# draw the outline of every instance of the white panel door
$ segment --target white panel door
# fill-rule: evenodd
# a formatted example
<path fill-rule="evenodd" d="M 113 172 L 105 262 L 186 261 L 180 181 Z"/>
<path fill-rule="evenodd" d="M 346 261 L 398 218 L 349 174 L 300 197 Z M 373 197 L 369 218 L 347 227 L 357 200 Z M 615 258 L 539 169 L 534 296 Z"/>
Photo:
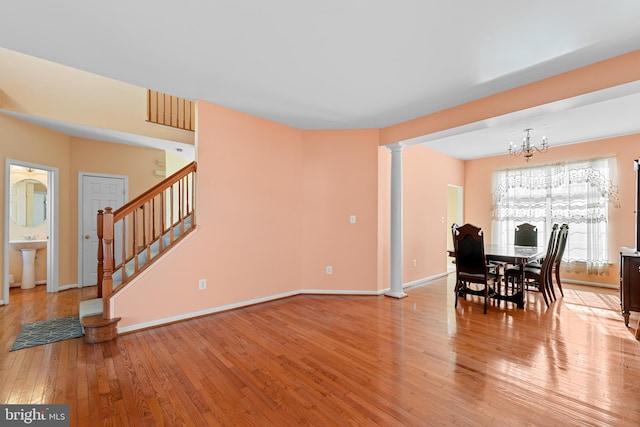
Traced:
<path fill-rule="evenodd" d="M 125 191 L 126 181 L 124 177 L 115 177 L 83 175 L 81 179 L 81 222 L 82 226 L 80 255 L 82 270 L 80 287 L 97 285 L 97 250 L 98 246 L 97 231 L 97 211 L 110 206 L 114 211 L 125 204 Z"/>

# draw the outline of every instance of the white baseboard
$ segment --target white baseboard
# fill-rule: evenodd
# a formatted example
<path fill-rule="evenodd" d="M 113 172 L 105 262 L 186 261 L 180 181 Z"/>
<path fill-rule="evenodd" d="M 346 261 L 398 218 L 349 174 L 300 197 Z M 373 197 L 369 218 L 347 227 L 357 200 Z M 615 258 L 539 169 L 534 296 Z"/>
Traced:
<path fill-rule="evenodd" d="M 20 288 L 22 284 L 21 282 L 15 282 L 12 284 L 10 284 L 10 288 Z M 38 280 L 34 282 L 36 286 L 38 285 L 42 285 L 47 283 L 46 280 Z"/>
<path fill-rule="evenodd" d="M 423 285 L 431 281 L 444 277 L 448 276 L 451 272 L 446 272 L 424 278 L 409 282 L 403 284 L 403 289 L 408 288 L 410 288 Z"/>
<path fill-rule="evenodd" d="M 322 295 L 367 295 L 371 296 L 371 295 L 375 296 L 383 294 L 387 290 L 375 291 L 349 290 L 316 290 L 308 289 L 306 290 L 300 290 L 297 294 L 311 295 L 315 294 Z"/>
<path fill-rule="evenodd" d="M 569 279 L 561 279 L 562 282 L 581 285 L 599 287 L 614 289 L 619 289 L 619 285 L 614 285 L 605 283 L 581 281 Z"/>
<path fill-rule="evenodd" d="M 137 330 L 145 329 L 164 325 L 184 320 L 244 307 L 298 295 L 311 295 L 315 294 L 322 295 L 347 295 L 378 296 L 386 293 L 391 289 L 388 288 L 375 291 L 351 290 L 319 290 L 307 289 L 289 292 L 256 299 L 249 300 L 213 308 L 150 321 L 116 328 L 118 334 L 133 332 Z M 403 284 L 403 288 L 408 288 L 422 285 L 428 282 L 448 275 L 448 273 L 443 273 Z"/>
<path fill-rule="evenodd" d="M 58 291 L 61 291 L 69 289 L 78 288 L 78 284 L 69 284 L 65 285 L 62 285 L 58 287 Z M 40 280 L 35 282 L 37 286 L 38 285 L 46 285 L 47 281 L 45 280 Z M 15 283 L 11 285 L 10 284 L 10 288 L 19 288 L 21 287 L 21 283 Z"/>
<path fill-rule="evenodd" d="M 294 291 L 266 297 L 250 300 L 199 311 L 155 320 L 122 327 L 117 327 L 117 333 L 119 334 L 159 326 L 193 318 L 207 315 L 243 307 L 297 295 L 301 292 Z"/>

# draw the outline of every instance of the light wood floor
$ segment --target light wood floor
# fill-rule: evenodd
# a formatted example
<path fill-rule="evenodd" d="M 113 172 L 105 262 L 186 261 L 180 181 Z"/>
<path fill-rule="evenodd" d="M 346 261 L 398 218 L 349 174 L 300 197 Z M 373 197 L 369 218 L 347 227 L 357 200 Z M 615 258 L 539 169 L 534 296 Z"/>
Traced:
<path fill-rule="evenodd" d="M 640 425 L 640 343 L 634 339 L 634 329 L 624 327 L 616 291 L 566 285 L 565 296 L 546 310 L 540 294 L 530 293 L 525 310 L 492 306 L 484 316 L 481 301 L 462 301 L 455 310 L 451 277 L 408 290 L 408 298 L 353 296 L 298 296 L 121 336 L 109 343 L 85 345 L 81 338 L 12 352 L 10 348 L 23 322 L 53 318 L 77 313 L 78 300 L 93 297 L 93 289 L 63 291 L 58 294 L 46 294 L 43 286 L 31 291 L 11 290 L 11 304 L 0 308 L 0 403 L 69 403 L 72 426 L 112 425 L 265 426 L 314 425 L 387 425 L 391 426 L 430 425 L 581 425 Z M 639 314 L 633 313 L 630 325 L 635 327 Z"/>

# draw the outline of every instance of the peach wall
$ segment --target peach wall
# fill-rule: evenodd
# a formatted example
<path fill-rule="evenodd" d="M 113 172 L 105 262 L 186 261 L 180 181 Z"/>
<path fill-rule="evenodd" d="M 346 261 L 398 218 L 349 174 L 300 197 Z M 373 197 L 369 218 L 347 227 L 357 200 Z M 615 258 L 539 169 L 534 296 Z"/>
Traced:
<path fill-rule="evenodd" d="M 528 108 L 635 81 L 640 80 L 640 49 L 632 52 L 532 83 L 477 100 L 392 126 L 381 129 L 381 145 L 384 145 L 444 130 L 485 119 Z"/>
<path fill-rule="evenodd" d="M 0 108 L 15 112 L 113 130 L 192 144 L 194 143 L 194 134 L 164 126 L 160 126 L 146 123 L 147 105 L 147 89 L 111 79 L 6 49 L 0 48 L 0 89 L 3 93 Z"/>
<path fill-rule="evenodd" d="M 599 276 L 587 275 L 564 270 L 561 276 L 564 278 L 593 283 L 599 283 L 618 286 L 619 282 L 618 264 L 619 248 L 622 246 L 635 247 L 635 217 L 636 177 L 633 167 L 633 160 L 640 157 L 640 134 L 632 135 L 571 145 L 553 147 L 545 154 L 534 155 L 529 166 L 546 163 L 612 156 L 617 158 L 617 183 L 620 197 L 620 208 L 609 207 L 609 258 L 612 264 L 607 274 Z M 465 163 L 465 199 L 465 221 L 470 222 L 487 230 L 485 234 L 489 242 L 491 237 L 491 178 L 494 170 L 526 166 L 522 158 L 505 155 L 467 161 Z"/>
<path fill-rule="evenodd" d="M 450 224 L 447 224 L 448 184 L 462 186 L 464 182 L 464 162 L 423 146 L 415 145 L 403 150 L 403 265 L 403 283 L 408 283 L 447 272 L 447 260 L 446 253 L 447 243 L 450 238 Z"/>
<path fill-rule="evenodd" d="M 204 102 L 199 101 L 197 107 L 197 229 L 180 247 L 168 254 L 164 262 L 156 263 L 140 279 L 114 298 L 114 314 L 121 317 L 120 328 L 154 322 L 248 301 L 296 292 L 300 289 L 301 276 L 303 207 L 302 202 L 302 131 Z M 198 290 L 198 279 L 207 279 L 207 290 Z M 153 304 L 142 303 L 152 298 Z"/>
<path fill-rule="evenodd" d="M 379 130 L 328 131 L 303 131 L 303 230 L 302 285 L 309 290 L 341 290 L 370 291 L 377 288 L 376 258 L 377 254 L 377 163 Z M 333 274 L 327 275 L 325 267 L 332 265 Z M 356 215 L 356 224 L 349 223 L 350 215 Z"/>
<path fill-rule="evenodd" d="M 302 131 L 205 102 L 199 102 L 198 115 L 198 214 L 204 227 L 211 230 L 212 246 L 209 251 L 210 261 L 221 267 L 212 274 L 218 285 L 233 286 L 235 291 L 227 294 L 224 301 L 262 297 L 298 289 L 300 285 L 301 240 L 303 215 L 302 198 Z"/>

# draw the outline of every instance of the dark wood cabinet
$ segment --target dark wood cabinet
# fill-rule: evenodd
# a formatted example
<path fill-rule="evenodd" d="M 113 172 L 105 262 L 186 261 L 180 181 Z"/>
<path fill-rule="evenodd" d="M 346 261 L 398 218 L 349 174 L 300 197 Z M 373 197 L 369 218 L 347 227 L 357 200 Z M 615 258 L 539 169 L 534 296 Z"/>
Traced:
<path fill-rule="evenodd" d="M 640 312 L 640 253 L 632 249 L 623 248 L 620 253 L 620 290 L 621 310 L 626 325 L 628 327 L 630 311 Z"/>

